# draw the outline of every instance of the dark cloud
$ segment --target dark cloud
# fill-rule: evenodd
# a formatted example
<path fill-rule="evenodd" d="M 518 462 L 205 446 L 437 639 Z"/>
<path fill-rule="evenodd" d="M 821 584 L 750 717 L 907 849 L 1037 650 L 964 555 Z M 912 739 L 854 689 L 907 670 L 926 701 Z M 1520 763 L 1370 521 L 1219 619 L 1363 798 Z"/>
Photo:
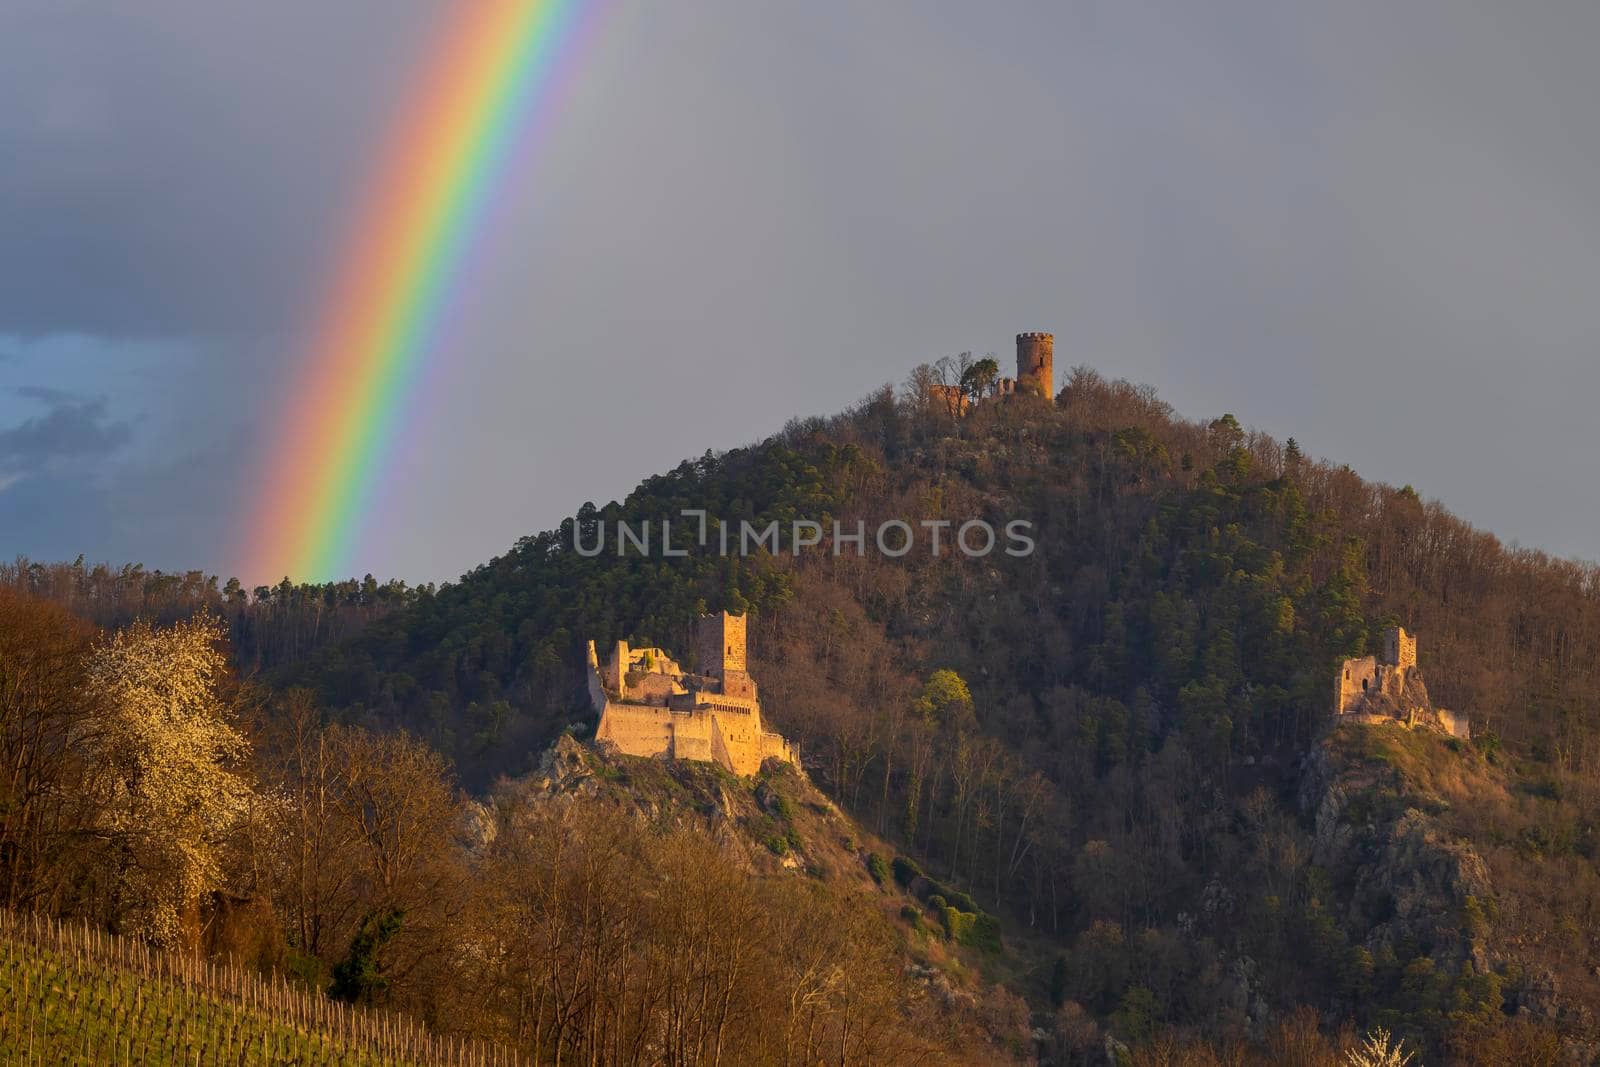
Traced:
<path fill-rule="evenodd" d="M 1014 331 L 1053 328 L 1060 361 L 1154 383 L 1181 411 L 1201 418 L 1225 412 L 1387 481 L 1411 484 L 1499 534 L 1563 552 L 1600 557 L 1600 495 L 1588 490 L 1591 399 L 1599 391 L 1600 131 L 1590 116 L 1600 92 L 1600 6 L 1581 0 L 1419 0 L 1415 4 L 1099 3 L 980 5 L 944 0 L 802 5 L 783 0 L 599 3 L 593 32 L 562 50 L 563 77 L 532 118 L 523 164 L 498 191 L 410 406 L 357 570 L 448 578 L 588 500 L 613 497 L 679 458 L 756 439 L 794 414 L 835 411 L 919 361 L 966 349 L 1006 354 Z M 438 0 L 218 4 L 213 0 L 9 0 L 0 18 L 0 422 L 49 466 L 0 497 L 0 550 L 9 550 L 25 486 L 30 552 L 71 557 L 86 541 L 157 566 L 228 568 L 240 541 L 215 516 L 252 513 L 277 427 L 306 402 L 293 369 L 386 132 L 426 50 Z"/>
<path fill-rule="evenodd" d="M 62 396 L 55 389 L 24 388 L 18 394 L 46 400 L 51 406 L 47 413 L 26 420 L 8 429 L 0 429 L 0 476 L 16 479 L 61 461 L 109 455 L 129 442 L 133 431 L 128 424 L 110 419 L 104 399 L 78 400 Z"/>
<path fill-rule="evenodd" d="M 81 395 L 72 391 L 43 386 L 22 386 L 15 389 L 15 394 L 20 397 L 41 402 L 47 405 L 57 406 L 82 400 Z"/>
<path fill-rule="evenodd" d="M 0 330 L 32 336 L 71 330 L 126 337 L 272 329 L 304 312 L 308 293 L 324 280 L 315 274 L 357 193 L 343 181 L 377 142 L 382 99 L 401 88 L 430 5 L 414 0 L 375 5 L 220 5 L 204 0 L 151 0 L 134 8 L 44 0 L 17 0 L 0 11 L 0 140 L 0 241 Z M 353 56 L 354 77 L 335 74 Z"/>

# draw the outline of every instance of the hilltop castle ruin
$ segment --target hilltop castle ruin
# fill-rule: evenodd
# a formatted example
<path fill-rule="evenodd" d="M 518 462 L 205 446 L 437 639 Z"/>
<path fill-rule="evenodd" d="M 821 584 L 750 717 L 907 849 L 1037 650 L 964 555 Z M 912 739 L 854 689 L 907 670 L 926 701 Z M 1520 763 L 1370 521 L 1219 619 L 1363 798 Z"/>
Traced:
<path fill-rule="evenodd" d="M 1350 717 L 1360 722 L 1401 721 L 1408 725 L 1429 725 L 1462 739 L 1471 737 L 1468 718 L 1432 705 L 1418 665 L 1416 638 L 1401 627 L 1391 627 L 1384 635 L 1383 649 L 1379 655 L 1344 660 L 1336 680 L 1334 711 L 1338 719 Z"/>
<path fill-rule="evenodd" d="M 998 378 L 989 388 L 987 397 L 1009 397 L 1020 393 L 1038 395 L 1050 400 L 1054 398 L 1053 359 L 1053 334 L 1046 332 L 1027 332 L 1016 334 L 1016 376 Z M 944 403 L 953 414 L 964 415 L 974 399 L 962 384 L 933 385 L 931 391 L 934 397 Z"/>
<path fill-rule="evenodd" d="M 604 664 L 600 663 L 594 641 L 588 642 L 588 683 L 591 701 L 600 718 L 595 736 L 597 743 L 609 743 L 628 755 L 715 762 L 741 777 L 757 773 L 766 759 L 774 758 L 800 767 L 798 745 L 765 728 L 756 684 L 746 668 L 746 618 L 721 612 L 701 617 L 697 632 L 697 673 L 687 672 L 661 648 L 634 648 L 619 640 Z"/>

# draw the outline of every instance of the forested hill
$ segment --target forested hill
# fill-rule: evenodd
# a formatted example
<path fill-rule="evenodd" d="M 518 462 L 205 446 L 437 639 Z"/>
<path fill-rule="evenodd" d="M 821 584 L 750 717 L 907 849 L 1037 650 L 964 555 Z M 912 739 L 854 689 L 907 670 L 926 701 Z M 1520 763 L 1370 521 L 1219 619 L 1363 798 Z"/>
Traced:
<path fill-rule="evenodd" d="M 1560 939 L 1558 910 L 1600 907 L 1590 850 L 1596 815 L 1600 570 L 1503 545 L 1408 488 L 1385 487 L 1242 427 L 1234 417 L 1183 420 L 1149 390 L 1078 368 L 1057 398 L 981 404 L 961 419 L 912 390 L 883 390 L 837 418 L 798 420 L 759 445 L 694 460 L 644 482 L 625 501 L 577 510 L 586 546 L 602 523 L 610 539 L 596 557 L 575 552 L 573 523 L 527 538 L 453 585 L 425 592 L 296 673 L 345 718 L 407 726 L 453 755 L 469 783 L 523 770 L 558 732 L 592 730 L 580 670 L 583 642 L 628 639 L 688 652 L 691 620 L 708 608 L 750 613 L 754 669 L 778 728 L 801 740 L 811 774 L 860 819 L 966 890 L 1062 947 L 1051 995 L 1101 1014 L 1134 1007 L 1166 1023 L 1194 1022 L 1239 992 L 1219 961 L 1249 959 L 1255 995 L 1286 1011 L 1291 998 L 1368 1021 L 1388 998 L 1400 1023 L 1439 1041 L 1459 974 L 1441 975 L 1425 998 L 1407 967 L 1419 958 L 1445 963 L 1431 945 L 1399 944 L 1373 967 L 1350 960 L 1370 930 L 1333 909 L 1320 867 L 1285 890 L 1276 848 L 1311 848 L 1297 800 L 1303 758 L 1326 728 L 1337 661 L 1375 649 L 1382 628 L 1401 622 L 1421 638 L 1421 662 L 1436 700 L 1471 715 L 1476 741 L 1460 758 L 1494 761 L 1512 780 L 1495 833 L 1509 865 L 1576 862 L 1564 901 L 1523 902 L 1530 937 Z M 1030 521 L 1037 551 L 1025 557 L 914 550 L 899 558 L 829 546 L 723 558 L 715 523 L 866 522 Z M 616 552 L 616 521 L 657 530 L 672 519 L 681 557 Z M 1293 970 L 1324 920 L 1338 929 L 1321 978 Z M 1587 932 L 1562 949 L 1577 979 L 1596 952 Z M 1505 991 L 1480 998 L 1512 1011 L 1521 963 L 1501 967 Z M 699 509 L 711 516 L 706 549 L 681 511 Z M 1276 965 L 1299 978 L 1263 984 Z M 1348 968 L 1372 972 L 1354 989 Z"/>
<path fill-rule="evenodd" d="M 692 662 L 691 622 L 707 609 L 749 613 L 752 669 L 774 726 L 801 743 L 811 780 L 941 889 L 1000 919 L 1007 953 L 991 976 L 1030 998 L 1061 1063 L 1101 1062 L 1107 1032 L 1137 1048 L 1165 1035 L 1219 1043 L 1241 1034 L 1389 1027 L 1436 1062 L 1552 1063 L 1554 1043 L 1600 1051 L 1592 1008 L 1600 999 L 1600 717 L 1600 569 L 1505 546 L 1407 488 L 1380 486 L 1243 427 L 1233 416 L 1185 421 L 1148 390 L 1077 369 L 1057 397 L 984 402 L 960 419 L 920 388 L 884 389 L 838 417 L 795 421 L 761 444 L 685 463 L 640 485 L 624 502 L 591 506 L 440 589 L 361 583 L 230 592 L 196 577 L 168 614 L 211 603 L 229 620 L 242 663 L 280 688 L 309 686 L 328 715 L 359 726 L 404 727 L 452 757 L 464 783 L 481 795 L 499 775 L 528 773 L 560 733 L 593 733 L 581 670 L 586 640 L 659 645 Z M 1429 693 L 1472 721 L 1472 742 L 1387 727 L 1328 728 L 1339 659 L 1375 650 L 1382 630 L 1399 622 L 1417 635 Z M 866 544 L 721 554 L 719 530 L 800 521 L 868 530 Z M 1032 554 L 971 557 L 950 548 L 955 529 L 971 520 L 1029 523 Z M 0 575 L 85 610 L 113 611 L 82 567 Z M 892 519 L 909 523 L 919 540 L 903 557 L 878 551 L 871 532 Z M 617 550 L 617 523 L 651 531 L 652 554 Z M 929 551 L 929 522 L 947 522 L 942 553 Z M 673 522 L 674 556 L 658 550 L 662 520 Z M 705 545 L 685 510 L 707 514 Z"/>
<path fill-rule="evenodd" d="M 1469 710 L 1479 731 L 1526 755 L 1576 769 L 1591 760 L 1597 734 L 1584 711 L 1593 704 L 1600 637 L 1600 569 L 1502 545 L 1411 490 L 1378 485 L 1242 428 L 1231 414 L 1210 422 L 1183 421 L 1149 391 L 1078 369 L 1054 403 L 985 404 L 964 420 L 884 390 L 838 418 L 797 421 L 760 445 L 702 458 L 645 481 L 624 502 L 578 509 L 579 521 L 605 523 L 605 550 L 591 559 L 572 551 L 572 524 L 521 540 L 509 552 L 437 591 L 422 590 L 352 641 L 323 652 L 310 675 L 337 708 L 417 728 L 478 773 L 517 769 L 567 724 L 584 718 L 580 658 L 584 640 L 642 639 L 687 651 L 690 620 L 708 607 L 750 611 L 763 680 L 786 697 L 814 670 L 860 707 L 812 713 L 781 699 L 774 711 L 817 757 L 854 775 L 881 776 L 893 741 L 859 723 L 913 702 L 928 671 L 953 667 L 973 689 L 979 734 L 999 739 L 1057 782 L 1084 782 L 1175 736 L 1219 766 L 1306 743 L 1321 724 L 1336 660 L 1374 648 L 1381 628 L 1398 621 L 1422 636 L 1422 663 L 1440 703 Z M 922 544 L 899 560 L 874 550 L 870 530 L 885 519 L 1031 521 L 1038 550 L 1030 557 L 969 559 L 949 547 L 935 560 Z M 704 509 L 714 523 L 867 522 L 868 551 L 816 549 L 728 558 L 697 546 L 685 509 Z M 615 522 L 659 526 L 672 519 L 684 558 L 616 554 Z"/>

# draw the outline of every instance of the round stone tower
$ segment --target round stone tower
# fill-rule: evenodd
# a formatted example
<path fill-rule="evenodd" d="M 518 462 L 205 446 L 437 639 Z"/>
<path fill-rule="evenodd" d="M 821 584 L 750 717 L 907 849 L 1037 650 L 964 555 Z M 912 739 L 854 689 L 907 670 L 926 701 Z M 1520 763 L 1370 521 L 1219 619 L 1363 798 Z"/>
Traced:
<path fill-rule="evenodd" d="M 1053 399 L 1053 334 L 1046 332 L 1028 332 L 1016 334 L 1017 373 L 1016 378 L 1018 392 L 1036 392 L 1047 399 Z"/>

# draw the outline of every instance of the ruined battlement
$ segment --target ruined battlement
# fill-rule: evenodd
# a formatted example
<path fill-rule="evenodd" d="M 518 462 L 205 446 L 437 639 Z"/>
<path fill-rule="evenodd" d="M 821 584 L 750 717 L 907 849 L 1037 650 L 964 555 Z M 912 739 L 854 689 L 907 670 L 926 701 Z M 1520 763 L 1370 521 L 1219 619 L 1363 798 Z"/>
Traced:
<path fill-rule="evenodd" d="M 981 390 L 959 383 L 929 383 L 924 386 L 924 399 L 958 418 L 966 415 L 974 404 L 995 399 L 1010 400 L 1021 394 L 1032 394 L 1051 400 L 1054 396 L 1053 359 L 1053 334 L 1048 332 L 1024 332 L 1016 335 L 1016 377 L 996 377 Z"/>
<path fill-rule="evenodd" d="M 696 671 L 688 672 L 661 648 L 633 648 L 619 641 L 603 664 L 593 641 L 588 642 L 589 694 L 600 719 L 595 735 L 597 743 L 610 744 L 626 755 L 715 762 L 738 775 L 754 775 L 769 757 L 801 767 L 798 746 L 764 726 L 756 683 L 747 670 L 746 617 L 721 612 L 700 617 L 696 633 Z"/>
<path fill-rule="evenodd" d="M 1349 718 L 1363 722 L 1400 721 L 1409 726 L 1428 725 L 1460 738 L 1470 738 L 1468 718 L 1434 706 L 1431 702 L 1418 665 L 1416 638 L 1401 627 L 1392 627 L 1384 634 L 1382 653 L 1378 655 L 1343 660 L 1335 684 L 1334 715 L 1339 719 Z"/>

